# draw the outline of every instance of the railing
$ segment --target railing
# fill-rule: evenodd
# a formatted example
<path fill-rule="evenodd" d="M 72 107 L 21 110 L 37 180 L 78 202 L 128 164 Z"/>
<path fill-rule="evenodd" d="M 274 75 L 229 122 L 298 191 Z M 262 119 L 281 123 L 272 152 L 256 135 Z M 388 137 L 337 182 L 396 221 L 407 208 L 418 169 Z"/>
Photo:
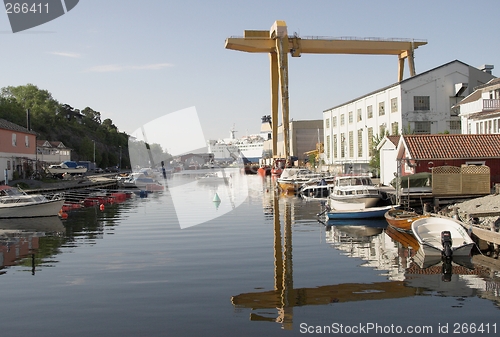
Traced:
<path fill-rule="evenodd" d="M 483 99 L 483 108 L 484 110 L 495 109 L 499 109 L 500 107 L 500 99 Z"/>
<path fill-rule="evenodd" d="M 300 39 L 311 40 L 331 40 L 354 41 L 370 41 L 393 42 L 408 42 L 423 43 L 427 43 L 426 39 L 397 38 L 390 38 L 368 37 L 363 37 L 343 36 L 339 37 L 319 36 L 304 36 Z M 245 38 L 244 36 L 239 35 L 235 35 L 228 38 Z M 288 38 L 292 38 L 299 37 L 298 35 L 288 35 Z M 261 36 L 257 36 L 253 37 L 251 36 L 246 38 L 264 38 Z"/>

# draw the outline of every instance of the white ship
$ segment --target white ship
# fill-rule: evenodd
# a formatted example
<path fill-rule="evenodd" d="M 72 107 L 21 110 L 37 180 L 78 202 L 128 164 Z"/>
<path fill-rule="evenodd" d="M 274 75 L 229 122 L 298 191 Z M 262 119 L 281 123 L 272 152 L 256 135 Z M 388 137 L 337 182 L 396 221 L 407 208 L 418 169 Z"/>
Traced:
<path fill-rule="evenodd" d="M 230 137 L 228 138 L 216 140 L 207 140 L 208 152 L 214 154 L 214 160 L 219 161 L 232 161 L 242 156 L 244 160 L 252 162 L 258 162 L 263 156 L 264 142 L 269 139 L 271 139 L 271 121 L 270 116 L 263 116 L 262 119 L 261 131 L 259 134 L 255 134 L 238 138 L 235 137 L 235 132 L 234 127 L 230 132 Z"/>

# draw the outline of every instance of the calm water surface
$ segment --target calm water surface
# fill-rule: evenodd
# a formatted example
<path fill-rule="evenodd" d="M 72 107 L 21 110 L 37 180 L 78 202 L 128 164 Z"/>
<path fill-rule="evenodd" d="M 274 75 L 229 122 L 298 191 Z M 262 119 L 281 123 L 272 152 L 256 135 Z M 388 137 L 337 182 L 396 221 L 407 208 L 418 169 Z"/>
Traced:
<path fill-rule="evenodd" d="M 326 332 L 361 332 L 356 335 L 389 335 L 397 329 L 428 327 L 421 334 L 432 336 L 450 335 L 483 328 L 472 335 L 500 335 L 499 280 L 498 273 L 482 266 L 463 267 L 455 265 L 450 282 L 442 282 L 441 263 L 426 269 L 420 269 L 411 257 L 415 252 L 405 246 L 403 238 L 391 234 L 383 221 L 329 226 L 316 220 L 321 205 L 291 197 L 273 196 L 270 180 L 248 175 L 248 198 L 232 211 L 203 224 L 181 230 L 169 192 L 131 199 L 121 204 L 108 205 L 103 212 L 93 207 L 71 212 L 67 220 L 31 220 L 31 229 L 21 234 L 13 229 L 23 225 L 2 220 L 0 240 L 3 267 L 0 271 L 0 329 L 2 336 L 295 336 Z M 207 198 L 210 209 L 192 208 L 193 216 L 202 212 L 217 212 L 212 201 Z M 208 196 L 214 193 L 214 187 L 202 187 Z"/>

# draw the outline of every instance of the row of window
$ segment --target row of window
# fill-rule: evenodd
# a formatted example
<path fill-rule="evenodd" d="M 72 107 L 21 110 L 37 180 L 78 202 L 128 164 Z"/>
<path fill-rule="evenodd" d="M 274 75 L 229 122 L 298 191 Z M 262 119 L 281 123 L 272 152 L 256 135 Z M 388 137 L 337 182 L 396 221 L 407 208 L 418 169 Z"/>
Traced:
<path fill-rule="evenodd" d="M 430 96 L 414 96 L 414 111 L 426 111 L 430 110 Z M 398 98 L 391 98 L 391 113 L 398 112 Z M 378 107 L 378 115 L 381 116 L 385 115 L 385 102 L 379 102 Z M 367 119 L 373 118 L 373 106 L 369 105 L 367 108 Z M 356 120 L 359 122 L 363 120 L 362 109 L 357 109 L 356 116 Z M 354 112 L 349 110 L 348 115 L 348 123 L 353 123 L 354 119 Z M 345 125 L 345 115 L 341 113 L 340 118 L 340 126 Z M 337 116 L 332 116 L 332 127 L 337 127 Z M 325 128 L 330 128 L 330 120 L 328 117 L 325 122 Z"/>
<path fill-rule="evenodd" d="M 478 134 L 489 134 L 500 133 L 500 117 L 499 119 L 487 120 L 488 121 L 475 122 L 475 133 Z M 468 132 L 470 135 L 471 131 L 471 123 L 469 123 L 468 128 L 469 128 Z"/>
<path fill-rule="evenodd" d="M 328 160 L 330 157 L 330 145 L 332 145 L 333 151 L 333 158 L 347 158 L 346 157 L 347 154 L 349 158 L 355 158 L 354 147 L 354 131 L 349 131 L 347 135 L 347 140 L 345 133 L 341 133 L 339 137 L 337 134 L 333 135 L 333 145 L 330 135 L 327 135 L 326 140 L 326 153 Z M 360 128 L 357 132 L 357 142 L 356 157 L 363 157 L 363 134 L 364 130 Z M 373 147 L 373 139 L 374 133 L 372 127 L 367 128 L 368 146 L 368 155 L 372 157 Z M 380 130 L 381 134 L 385 134 L 385 127 L 381 126 Z M 392 126 L 397 130 L 398 126 L 397 122 Z M 340 157 L 339 156 L 339 140 L 340 142 Z"/>
<path fill-rule="evenodd" d="M 333 135 L 333 158 L 337 159 L 338 158 L 346 158 L 346 154 L 350 158 L 355 158 L 354 149 L 354 131 L 349 131 L 347 141 L 344 133 L 340 133 L 340 157 L 338 151 L 338 139 L 337 135 Z M 416 121 L 414 124 L 413 134 L 431 134 L 431 121 Z M 363 129 L 359 129 L 357 132 L 357 150 L 356 157 L 363 157 Z M 373 145 L 374 131 L 372 127 L 367 128 L 368 148 L 368 156 L 373 156 Z M 327 135 L 326 140 L 326 155 L 329 160 L 330 158 L 330 150 L 331 140 L 330 135 Z M 395 122 L 391 124 L 391 134 L 395 135 L 399 134 L 399 122 Z M 450 121 L 450 130 L 460 130 L 460 121 Z M 494 122 L 492 124 L 490 120 L 490 127 L 493 127 L 500 134 L 500 119 L 492 121 Z M 387 131 L 385 125 L 381 125 L 379 128 L 379 135 L 385 135 Z M 347 149 L 346 145 L 348 145 L 348 149 Z"/>
<path fill-rule="evenodd" d="M 12 146 L 15 147 L 17 146 L 17 134 L 13 133 L 12 136 Z M 28 147 L 29 147 L 30 143 L 29 142 L 29 136 L 27 135 L 25 135 L 25 146 Z"/>

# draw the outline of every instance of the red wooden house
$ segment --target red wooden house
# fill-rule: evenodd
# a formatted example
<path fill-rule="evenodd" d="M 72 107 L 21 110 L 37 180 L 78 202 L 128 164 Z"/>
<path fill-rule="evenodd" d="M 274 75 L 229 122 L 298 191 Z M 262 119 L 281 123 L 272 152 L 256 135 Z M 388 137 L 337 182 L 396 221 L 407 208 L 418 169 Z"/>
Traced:
<path fill-rule="evenodd" d="M 444 166 L 455 166 L 459 167 L 464 164 L 473 165 L 487 165 L 490 169 L 492 186 L 496 183 L 500 183 L 500 134 L 429 134 L 425 135 L 405 135 L 401 136 L 398 144 L 396 160 L 401 162 L 401 175 L 406 175 L 423 172 L 431 172 L 433 167 Z"/>

